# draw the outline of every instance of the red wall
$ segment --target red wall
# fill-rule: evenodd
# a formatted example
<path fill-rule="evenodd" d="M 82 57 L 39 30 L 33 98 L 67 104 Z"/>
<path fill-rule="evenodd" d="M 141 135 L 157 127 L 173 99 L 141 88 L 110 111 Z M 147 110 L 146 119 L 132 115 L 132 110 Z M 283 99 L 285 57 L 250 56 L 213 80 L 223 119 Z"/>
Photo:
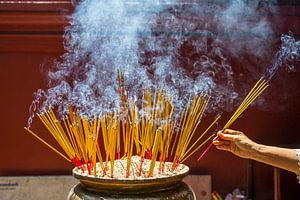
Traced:
<path fill-rule="evenodd" d="M 27 125 L 27 121 L 29 114 L 28 110 L 33 98 L 32 95 L 37 89 L 45 86 L 46 82 L 43 78 L 41 71 L 42 65 L 63 54 L 62 36 L 63 28 L 67 23 L 64 15 L 62 15 L 62 10 L 69 10 L 72 8 L 69 2 L 63 1 L 56 1 L 56 3 L 43 3 L 41 4 L 28 1 L 27 3 L 0 3 L 0 82 L 1 97 L 0 100 L 1 116 L 0 118 L 2 127 L 0 144 L 0 175 L 10 176 L 15 175 L 61 174 L 70 174 L 71 165 L 62 160 L 50 151 L 41 143 L 24 131 L 23 127 Z"/>
<path fill-rule="evenodd" d="M 45 87 L 46 82 L 43 78 L 41 71 L 43 64 L 51 62 L 52 58 L 56 58 L 63 54 L 62 38 L 63 28 L 67 21 L 63 14 L 70 11 L 72 7 L 68 1 L 57 1 L 44 4 L 0 2 L 0 89 L 1 93 L 0 104 L 0 121 L 1 127 L 0 150 L 0 176 L 27 175 L 71 174 L 72 165 L 68 163 L 24 131 L 23 127 L 27 125 L 28 109 L 31 103 L 33 91 Z M 243 131 L 256 141 L 267 144 L 300 144 L 299 122 L 300 102 L 296 97 L 293 109 L 283 113 L 275 114 L 249 109 L 232 127 Z M 197 154 L 187 162 L 193 174 L 212 174 L 213 189 L 224 194 L 238 187 L 246 190 L 247 186 L 248 161 L 235 157 L 228 153 L 212 149 L 206 157 L 200 162 L 195 161 Z M 252 186 L 254 199 L 273 199 L 272 168 L 254 161 L 253 166 Z M 280 7 L 281 16 L 269 16 L 276 26 L 278 34 L 285 33 L 289 30 L 293 31 L 295 36 L 299 39 L 300 29 L 300 8 L 293 0 L 289 4 Z M 282 172 L 282 199 L 297 199 L 300 194 L 300 187 L 297 183 L 296 176 L 288 172 Z M 32 129 L 42 133 L 44 138 L 51 140 L 39 123 L 34 123 Z M 294 75 L 294 79 L 300 80 L 299 73 Z M 300 98 L 300 88 L 298 94 Z"/>

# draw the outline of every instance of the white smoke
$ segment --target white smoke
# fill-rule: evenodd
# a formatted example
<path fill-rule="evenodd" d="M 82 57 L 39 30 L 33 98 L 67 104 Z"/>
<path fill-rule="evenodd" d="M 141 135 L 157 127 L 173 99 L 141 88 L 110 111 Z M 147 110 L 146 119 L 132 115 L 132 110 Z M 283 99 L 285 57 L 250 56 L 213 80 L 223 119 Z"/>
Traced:
<path fill-rule="evenodd" d="M 284 65 L 287 66 L 288 69 L 292 71 L 298 71 L 299 69 L 293 65 L 294 60 L 295 61 L 300 60 L 300 41 L 296 41 L 294 37 L 291 35 L 282 35 L 281 37 L 281 41 L 282 43 L 280 48 L 274 57 L 272 64 L 269 68 L 268 66 L 266 73 L 264 74 L 264 78 L 269 81 L 270 81 L 276 72 L 279 68 L 280 67 Z"/>
<path fill-rule="evenodd" d="M 272 59 L 268 50 L 271 45 L 268 38 L 273 32 L 268 22 L 264 16 L 260 15 L 261 1 L 255 0 L 251 2 L 239 0 L 225 1 L 179 1 L 141 0 L 137 1 L 109 0 L 84 0 L 79 2 L 70 18 L 70 24 L 66 29 L 64 37 L 64 46 L 67 52 L 61 57 L 63 61 L 55 63 L 55 67 L 48 72 L 49 89 L 45 91 L 39 89 L 35 94 L 35 99 L 32 106 L 29 126 L 35 111 L 39 112 L 50 106 L 55 106 L 60 114 L 65 114 L 70 103 L 80 109 L 82 113 L 88 116 L 98 115 L 119 106 L 119 97 L 117 77 L 117 70 L 119 69 L 125 72 L 125 84 L 130 96 L 136 99 L 143 87 L 160 88 L 172 97 L 178 108 L 182 108 L 189 96 L 205 92 L 212 95 L 212 102 L 209 106 L 209 112 L 232 111 L 249 88 L 249 82 L 257 81 L 262 72 L 267 60 Z M 238 80 L 248 76 L 248 79 L 241 84 Z M 247 67 L 243 68 L 239 62 L 243 63 Z M 239 70 L 232 67 L 239 66 Z M 240 71 L 237 76 L 235 70 Z"/>

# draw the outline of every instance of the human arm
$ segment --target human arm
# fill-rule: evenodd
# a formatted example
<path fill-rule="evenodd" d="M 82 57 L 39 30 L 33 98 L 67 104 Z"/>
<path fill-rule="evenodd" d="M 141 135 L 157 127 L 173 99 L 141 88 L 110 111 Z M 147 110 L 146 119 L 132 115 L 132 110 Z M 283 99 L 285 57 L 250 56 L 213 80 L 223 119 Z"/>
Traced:
<path fill-rule="evenodd" d="M 280 168 L 293 172 L 300 175 L 297 153 L 295 149 L 291 149 L 278 147 L 259 144 L 251 140 L 242 132 L 228 129 L 218 132 L 218 139 L 213 141 L 213 143 L 217 149 L 223 150 L 231 152 L 236 155 L 243 158 L 251 159 L 267 164 Z"/>

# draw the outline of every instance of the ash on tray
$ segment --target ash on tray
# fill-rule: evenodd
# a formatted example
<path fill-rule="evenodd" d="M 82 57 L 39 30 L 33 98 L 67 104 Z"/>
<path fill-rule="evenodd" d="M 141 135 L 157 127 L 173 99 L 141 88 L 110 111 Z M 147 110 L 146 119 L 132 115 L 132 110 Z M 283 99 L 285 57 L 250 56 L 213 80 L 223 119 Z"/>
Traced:
<path fill-rule="evenodd" d="M 126 178 L 126 171 L 127 159 L 123 159 L 115 160 L 114 165 L 113 177 L 111 177 L 111 170 L 110 172 L 111 164 L 110 160 L 107 164 L 106 173 L 104 173 L 99 163 L 96 164 L 96 176 L 93 175 L 93 173 L 89 174 L 88 170 L 84 169 L 84 173 L 80 168 L 74 168 L 73 173 L 89 177 L 97 177 L 103 179 L 112 179 L 127 180 L 150 179 L 164 178 L 171 177 L 177 175 L 186 173 L 189 171 L 189 167 L 180 163 L 177 168 L 173 170 L 171 170 L 173 163 L 171 162 L 165 162 L 163 170 L 160 170 L 160 162 L 156 161 L 153 173 L 153 176 L 149 177 L 149 171 L 151 160 L 145 158 L 142 166 L 142 170 L 139 176 L 139 169 L 141 162 L 140 156 L 132 156 L 130 171 L 128 178 Z M 86 168 L 86 166 L 83 167 Z"/>

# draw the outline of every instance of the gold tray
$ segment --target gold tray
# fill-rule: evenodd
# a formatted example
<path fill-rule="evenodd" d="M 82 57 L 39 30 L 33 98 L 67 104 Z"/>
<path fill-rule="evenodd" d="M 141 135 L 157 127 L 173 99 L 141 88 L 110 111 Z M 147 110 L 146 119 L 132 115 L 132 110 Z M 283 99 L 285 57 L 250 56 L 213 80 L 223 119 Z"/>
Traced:
<path fill-rule="evenodd" d="M 176 174 L 167 177 L 149 178 L 140 179 L 120 178 L 97 177 L 90 175 L 83 175 L 78 168 L 73 168 L 73 176 L 78 179 L 85 188 L 90 191 L 100 192 L 104 193 L 125 194 L 136 193 L 134 194 L 143 193 L 149 193 L 163 191 L 171 189 L 177 187 L 181 183 L 182 179 L 188 175 L 189 171 L 189 167 L 185 165 L 179 164 L 183 167 L 181 171 Z"/>

